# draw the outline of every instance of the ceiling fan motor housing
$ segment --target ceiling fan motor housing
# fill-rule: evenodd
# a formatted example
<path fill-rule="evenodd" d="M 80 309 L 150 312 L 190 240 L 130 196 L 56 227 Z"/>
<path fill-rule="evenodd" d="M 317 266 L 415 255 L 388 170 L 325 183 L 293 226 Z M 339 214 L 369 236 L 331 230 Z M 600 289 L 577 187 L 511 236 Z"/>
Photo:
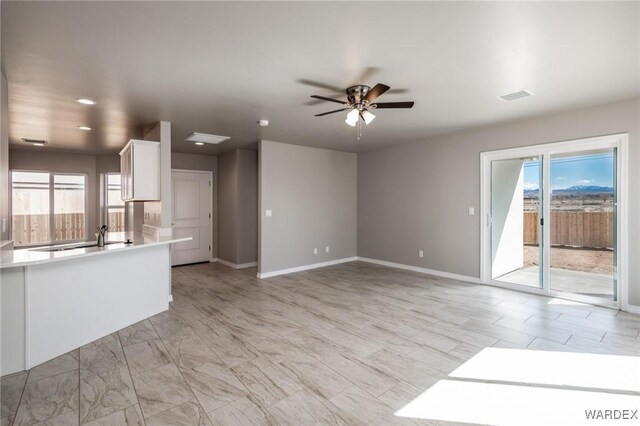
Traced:
<path fill-rule="evenodd" d="M 350 87 L 346 89 L 348 100 L 350 104 L 360 104 L 365 102 L 364 98 L 369 91 L 370 91 L 370 87 L 365 85 L 356 85 Z"/>

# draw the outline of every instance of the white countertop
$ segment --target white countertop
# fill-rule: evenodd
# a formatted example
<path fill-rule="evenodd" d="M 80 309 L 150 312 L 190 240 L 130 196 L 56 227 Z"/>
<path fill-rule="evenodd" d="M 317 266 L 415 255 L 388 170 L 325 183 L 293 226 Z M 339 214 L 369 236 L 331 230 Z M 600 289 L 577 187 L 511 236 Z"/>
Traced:
<path fill-rule="evenodd" d="M 129 250 L 133 250 L 160 245 L 187 241 L 191 240 L 191 237 L 179 238 L 170 236 L 166 237 L 158 237 L 140 233 L 108 232 L 106 242 L 112 242 L 112 244 L 108 244 L 103 247 L 83 247 L 60 251 L 37 251 L 41 249 L 54 246 L 9 250 L 1 253 L 0 262 L 0 269 L 25 266 L 77 259 L 82 257 L 100 255 Z M 94 241 L 87 241 L 83 243 L 76 243 L 64 245 L 57 245 L 57 247 L 74 246 L 80 244 L 92 243 Z M 124 243 L 128 238 L 131 242 L 131 244 Z"/>

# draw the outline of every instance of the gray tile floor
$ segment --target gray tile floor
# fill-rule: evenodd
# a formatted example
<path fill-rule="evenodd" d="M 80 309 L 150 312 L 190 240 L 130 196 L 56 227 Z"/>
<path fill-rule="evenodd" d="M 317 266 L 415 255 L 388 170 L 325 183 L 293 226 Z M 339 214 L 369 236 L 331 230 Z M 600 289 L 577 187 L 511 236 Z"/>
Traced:
<path fill-rule="evenodd" d="M 355 262 L 264 280 L 255 279 L 255 268 L 237 271 L 214 263 L 173 268 L 174 300 L 170 310 L 24 372 L 2 378 L 2 425 L 78 425 L 147 425 L 356 424 L 439 424 L 394 416 L 398 410 L 484 348 L 497 347 L 629 355 L 640 355 L 640 316 L 587 305 L 555 304 L 548 298 L 491 287 L 475 285 L 363 263 Z"/>
<path fill-rule="evenodd" d="M 558 268 L 551 268 L 550 275 L 551 289 L 557 291 L 597 297 L 606 300 L 613 300 L 613 295 L 614 283 L 613 274 L 602 274 L 580 271 L 567 270 Z M 523 269 L 519 269 L 496 278 L 496 280 L 508 283 L 524 285 L 530 287 L 540 287 L 540 268 L 537 266 L 531 266 Z"/>

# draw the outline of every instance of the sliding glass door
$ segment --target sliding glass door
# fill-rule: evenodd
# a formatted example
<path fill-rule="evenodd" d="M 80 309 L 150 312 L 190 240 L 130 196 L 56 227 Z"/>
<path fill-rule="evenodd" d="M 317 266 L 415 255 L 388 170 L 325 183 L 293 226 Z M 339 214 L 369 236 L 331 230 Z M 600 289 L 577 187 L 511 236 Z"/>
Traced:
<path fill-rule="evenodd" d="M 550 263 L 549 284 L 550 290 L 596 297 L 616 301 L 615 275 L 616 229 L 615 223 L 616 209 L 616 179 L 615 172 L 616 152 L 614 147 L 606 149 L 552 154 L 550 161 L 551 192 L 550 205 Z"/>
<path fill-rule="evenodd" d="M 537 288 L 542 288 L 542 232 L 540 232 L 540 222 L 542 203 L 542 162 L 540 157 L 495 160 L 491 162 L 491 209 L 492 279 L 503 282 Z"/>
<path fill-rule="evenodd" d="M 618 301 L 620 230 L 619 218 L 620 140 L 610 137 L 591 140 L 587 143 L 570 142 L 515 149 L 482 154 L 483 180 L 483 212 L 486 216 L 486 225 L 483 231 L 483 281 L 503 286 L 587 301 L 600 301 L 606 304 Z"/>

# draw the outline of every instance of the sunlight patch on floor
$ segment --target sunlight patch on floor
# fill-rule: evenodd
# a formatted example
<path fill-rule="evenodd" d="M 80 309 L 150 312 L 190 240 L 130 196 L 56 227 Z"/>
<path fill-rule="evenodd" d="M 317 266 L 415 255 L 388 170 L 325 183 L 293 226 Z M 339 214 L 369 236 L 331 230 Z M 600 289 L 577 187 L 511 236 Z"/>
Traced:
<path fill-rule="evenodd" d="M 625 391 L 640 392 L 640 357 L 581 353 L 542 351 L 494 348 L 485 348 L 449 375 L 453 378 L 550 385 Z"/>
<path fill-rule="evenodd" d="M 609 393 L 498 384 L 445 380 L 441 380 L 425 392 L 397 412 L 397 416 L 419 419 L 426 419 L 492 425 L 546 425 L 605 424 L 610 422 L 600 420 L 596 421 L 587 418 L 588 412 L 595 413 L 599 410 L 637 410 L 640 405 L 640 396 Z M 620 420 L 611 420 L 612 424 L 637 423 L 637 419 L 624 421 Z"/>
<path fill-rule="evenodd" d="M 525 350 L 520 349 L 486 348 L 448 375 L 454 380 L 441 380 L 394 414 L 398 416 L 411 418 L 498 425 L 527 424 L 535 425 L 597 424 L 622 424 L 630 422 L 637 424 L 640 411 L 640 357 L 581 353 Z"/>
<path fill-rule="evenodd" d="M 558 305 L 577 306 L 590 306 L 585 303 L 574 301 L 563 299 L 555 298 L 551 298 L 553 299 L 549 300 L 548 304 L 553 305 Z"/>

